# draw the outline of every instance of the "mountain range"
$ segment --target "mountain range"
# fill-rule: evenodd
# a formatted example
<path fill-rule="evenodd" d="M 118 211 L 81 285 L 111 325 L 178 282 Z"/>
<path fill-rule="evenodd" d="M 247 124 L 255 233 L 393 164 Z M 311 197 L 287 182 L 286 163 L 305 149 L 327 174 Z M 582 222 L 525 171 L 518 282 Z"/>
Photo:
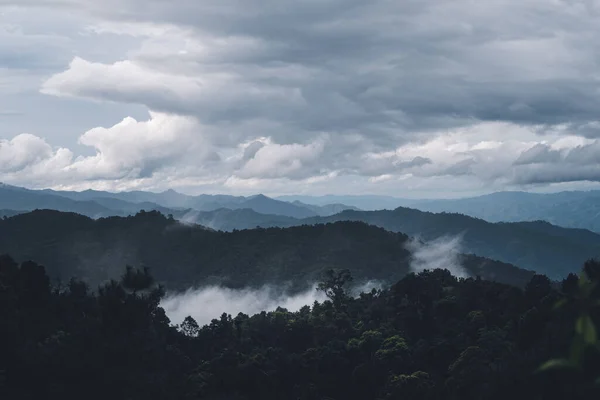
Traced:
<path fill-rule="evenodd" d="M 45 190 L 31 190 L 2 184 L 0 188 L 0 217 L 7 217 L 36 209 L 49 209 L 76 213 L 93 218 L 134 215 L 142 210 L 154 210 L 186 223 L 201 225 L 215 230 L 230 231 L 246 229 L 311 225 L 342 221 L 357 221 L 429 241 L 441 238 L 460 238 L 461 251 L 500 261 L 545 274 L 555 279 L 559 279 L 578 269 L 583 262 L 600 255 L 600 234 L 584 229 L 569 229 L 542 221 L 492 222 L 457 213 L 435 213 L 400 207 L 389 210 L 363 211 L 354 206 L 335 202 L 372 199 L 378 196 L 317 197 L 319 204 L 309 204 L 310 197 L 288 198 L 291 202 L 260 195 L 247 197 L 222 195 L 189 196 L 171 190 L 159 193 L 137 191 L 116 193 L 89 190 L 81 192 Z M 569 192 L 543 195 L 506 192 L 472 199 L 430 201 L 428 206 L 432 209 L 446 205 L 459 206 L 460 202 L 505 203 L 508 211 L 518 198 L 524 204 L 528 204 L 524 199 L 541 204 L 540 209 L 552 210 L 551 204 L 579 203 L 585 198 L 592 211 L 595 192 Z M 517 218 L 506 210 L 507 220 Z M 477 209 L 474 205 L 469 212 L 473 214 Z M 498 211 L 495 215 L 499 219 L 502 212 Z M 391 202 L 393 198 L 383 198 Z M 530 215 L 523 211 L 522 216 Z"/>
<path fill-rule="evenodd" d="M 315 216 L 329 216 L 346 209 L 358 209 L 355 207 L 337 204 L 311 205 L 297 201 L 292 203 L 274 199 L 260 194 L 250 197 L 222 195 L 207 195 L 191 196 L 171 190 L 159 193 L 138 191 L 114 193 L 102 191 L 88 190 L 79 192 L 73 191 L 33 190 L 7 185 L 0 185 L 0 209 L 20 211 L 30 211 L 36 209 L 52 209 L 60 211 L 74 212 L 94 218 L 110 216 L 124 216 L 134 214 L 142 210 L 156 210 L 166 214 L 176 211 L 193 209 L 200 211 L 210 211 L 222 208 L 235 209 L 251 209 L 260 213 L 303 218 Z"/>
<path fill-rule="evenodd" d="M 248 229 L 259 227 L 286 227 L 327 223 L 342 221 L 358 221 L 383 228 L 389 231 L 402 233 L 429 241 L 444 238 L 460 238 L 461 251 L 509 263 L 545 274 L 552 278 L 559 279 L 579 269 L 583 262 L 600 255 L 600 234 L 588 230 L 564 228 L 542 221 L 510 223 L 493 223 L 460 214 L 434 213 L 400 207 L 394 210 L 364 211 L 347 210 L 332 216 L 301 219 L 270 215 L 263 215 L 250 210 L 232 210 L 222 209 L 209 212 L 189 212 L 182 218 L 188 222 L 193 222 L 219 230 Z"/>
<path fill-rule="evenodd" d="M 393 210 L 399 207 L 407 207 L 424 211 L 457 213 L 483 219 L 489 222 L 514 222 L 543 220 L 562 227 L 588 229 L 600 233 L 600 191 L 574 191 L 555 193 L 499 192 L 477 197 L 457 199 L 410 199 L 372 195 L 283 196 L 272 198 L 261 194 L 252 196 L 210 195 L 206 194 L 192 196 L 169 190 L 158 193 L 141 191 L 119 192 L 115 193 L 91 190 L 82 191 L 30 190 L 18 187 L 0 184 L 0 210 L 30 211 L 34 209 L 52 209 L 75 212 L 95 218 L 116 215 L 130 215 L 143 210 L 157 210 L 163 213 L 179 212 L 184 210 L 213 211 L 224 208 L 233 210 L 250 209 L 258 213 L 297 218 L 322 217 L 332 216 L 346 210 L 360 211 Z"/>
<path fill-rule="evenodd" d="M 544 220 L 563 227 L 588 229 L 600 233 L 600 191 L 596 190 L 589 191 L 567 191 L 556 193 L 532 193 L 515 191 L 499 192 L 476 197 L 456 199 L 405 199 L 386 196 L 282 196 L 277 199 L 288 201 L 299 200 L 307 204 L 319 205 L 334 201 L 357 207 L 363 210 L 369 210 L 394 209 L 398 207 L 409 207 L 423 211 L 460 213 L 492 222 L 511 222 Z"/>
<path fill-rule="evenodd" d="M 156 278 L 172 290 L 185 290 L 191 287 L 215 284 L 236 288 L 259 287 L 270 284 L 294 291 L 307 289 L 328 269 L 349 269 L 358 283 L 370 280 L 394 282 L 411 271 L 414 255 L 410 248 L 411 239 L 407 235 L 392 232 L 360 222 L 347 221 L 298 227 L 244 230 L 232 232 L 212 231 L 197 225 L 187 225 L 154 211 L 140 213 L 134 216 L 93 219 L 77 214 L 46 210 L 39 210 L 0 220 L 0 254 L 7 253 L 19 261 L 36 260 L 45 266 L 50 276 L 56 279 L 82 278 L 93 284 L 119 277 L 125 265 L 149 267 Z M 448 264 L 459 263 L 469 275 L 521 286 L 526 284 L 535 273 L 508 264 L 475 256 L 458 254 L 458 260 L 448 259 Z"/>

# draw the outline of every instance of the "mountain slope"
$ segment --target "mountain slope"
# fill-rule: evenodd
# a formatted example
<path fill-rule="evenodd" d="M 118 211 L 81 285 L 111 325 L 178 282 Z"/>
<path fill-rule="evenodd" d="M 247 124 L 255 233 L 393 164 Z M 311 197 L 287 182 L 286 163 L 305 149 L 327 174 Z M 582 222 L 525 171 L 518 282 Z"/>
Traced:
<path fill-rule="evenodd" d="M 223 195 L 207 195 L 191 196 L 179 193 L 173 190 L 169 190 L 159 193 L 136 191 L 115 193 L 89 190 L 80 192 L 44 190 L 45 193 L 80 201 L 95 201 L 104 205 L 110 202 L 116 207 L 115 202 L 140 203 L 154 204 L 169 209 L 183 208 L 201 211 L 211 211 L 223 208 L 236 209 L 248 208 L 260 213 L 288 216 L 298 218 L 303 218 L 320 215 L 319 213 L 306 206 L 273 199 L 263 195 L 257 195 L 248 197 Z M 55 207 L 43 207 L 51 210 Z M 157 206 L 148 209 L 159 209 Z M 167 210 L 159 210 L 163 213 Z"/>
<path fill-rule="evenodd" d="M 90 282 L 97 283 L 112 277 L 118 277 L 126 264 L 149 266 L 156 277 L 171 289 L 186 289 L 192 286 L 217 283 L 232 287 L 261 286 L 266 284 L 291 285 L 292 290 L 304 289 L 319 278 L 324 270 L 331 268 L 349 268 L 359 282 L 371 279 L 393 282 L 410 272 L 411 253 L 406 248 L 408 236 L 357 222 L 345 222 L 323 225 L 236 231 L 231 233 L 210 231 L 195 225 L 184 225 L 153 211 L 126 218 L 114 217 L 95 220 L 76 214 L 41 210 L 0 220 L 0 253 L 8 253 L 20 261 L 34 259 L 45 265 L 52 276 L 66 278 L 73 276 L 85 277 Z M 523 286 L 534 274 L 506 264 L 472 256 L 461 256 L 460 260 L 469 274 Z"/>
<path fill-rule="evenodd" d="M 291 195 L 278 196 L 276 199 L 291 202 L 298 201 L 307 204 L 320 206 L 324 206 L 330 204 L 342 204 L 364 210 L 394 209 L 400 206 L 409 206 L 421 200 L 403 199 L 390 196 L 372 195 L 335 195 L 313 196 Z"/>
<path fill-rule="evenodd" d="M 336 203 L 321 205 L 308 204 L 297 200 L 290 203 L 311 210 L 315 213 L 320 216 L 327 216 L 334 215 L 341 212 L 345 210 L 351 210 L 360 211 L 360 209 L 356 207 L 352 206 L 348 206 L 340 203 Z"/>
<path fill-rule="evenodd" d="M 5 209 L 17 211 L 28 211 L 36 209 L 52 209 L 60 211 L 73 212 L 92 217 L 97 217 L 115 215 L 116 212 L 93 201 L 79 201 L 38 191 L 30 190 L 12 186 L 4 185 L 0 185 L 0 209 Z"/>
<path fill-rule="evenodd" d="M 103 192 L 87 191 L 81 196 L 74 195 L 73 198 L 57 194 L 62 192 L 47 190 L 33 190 L 7 185 L 0 185 L 0 209 L 9 210 L 16 212 L 31 211 L 37 209 L 49 209 L 66 212 L 72 212 L 95 218 L 114 216 L 124 216 L 137 213 L 142 210 L 157 210 L 167 215 L 175 211 L 150 202 L 135 203 L 103 196 L 95 197 L 91 196 Z M 65 192 L 69 193 L 79 193 L 77 192 Z"/>
<path fill-rule="evenodd" d="M 458 214 L 450 214 L 446 213 L 436 214 L 405 208 L 399 208 L 392 211 L 357 212 L 347 211 L 331 217 L 302 221 L 318 223 L 348 220 L 365 222 L 396 232 L 403 232 L 412 236 L 418 236 L 428 241 L 443 236 L 461 236 L 464 251 L 514 264 L 527 269 L 531 269 L 557 279 L 564 277 L 569 273 L 577 271 L 586 260 L 600 255 L 600 235 L 595 235 L 596 240 L 592 243 L 578 241 L 579 230 L 573 233 L 565 228 L 554 227 L 550 230 L 536 230 L 522 224 L 494 224 L 478 219 Z M 560 231 L 560 236 L 555 232 Z"/>
<path fill-rule="evenodd" d="M 461 237 L 462 251 L 517 265 L 524 268 L 546 274 L 553 278 L 559 279 L 571 272 L 578 271 L 583 262 L 600 255 L 600 235 L 587 230 L 562 228 L 545 222 L 493 223 L 459 214 L 442 213 L 438 214 L 405 208 L 399 208 L 395 210 L 369 211 L 347 211 L 328 217 L 316 217 L 298 220 L 269 215 L 262 215 L 246 211 L 237 215 L 222 211 L 218 214 L 198 214 L 198 223 L 211 222 L 210 226 L 216 229 L 243 229 L 257 227 L 287 227 L 297 225 L 327 223 L 339 221 L 360 221 L 395 232 L 401 232 L 429 241 L 442 237 Z"/>
<path fill-rule="evenodd" d="M 544 194 L 520 192 L 501 192 L 477 197 L 452 200 L 431 200 L 418 202 L 411 206 L 420 210 L 436 212 L 454 212 L 481 218 L 491 222 L 507 221 L 505 222 L 544 220 L 556 225 L 567 227 L 589 229 L 596 232 L 600 232 L 600 191 L 572 191 L 566 192 Z"/>
<path fill-rule="evenodd" d="M 185 223 L 193 223 L 212 228 L 216 230 L 229 231 L 247 229 L 253 229 L 259 227 L 267 228 L 272 227 L 285 227 L 294 226 L 299 224 L 299 220 L 295 218 L 285 216 L 259 213 L 251 209 L 233 209 L 222 208 L 217 210 L 209 211 L 190 210 L 183 213 L 179 212 L 175 214 L 176 218 Z"/>

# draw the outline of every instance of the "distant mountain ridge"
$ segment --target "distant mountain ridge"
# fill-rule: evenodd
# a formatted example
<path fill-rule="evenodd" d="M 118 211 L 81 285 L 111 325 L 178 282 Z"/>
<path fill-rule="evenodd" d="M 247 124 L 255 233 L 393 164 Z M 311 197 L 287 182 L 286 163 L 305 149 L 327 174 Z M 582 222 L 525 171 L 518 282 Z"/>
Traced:
<path fill-rule="evenodd" d="M 262 213 L 300 218 L 323 215 L 331 215 L 344 209 L 355 209 L 355 207 L 347 206 L 340 204 L 326 204 L 322 206 L 315 206 L 298 202 L 292 203 L 271 198 L 261 194 L 250 196 L 211 195 L 205 194 L 194 196 L 179 193 L 173 190 L 157 193 L 136 191 L 132 192 L 121 192 L 115 193 L 90 190 L 79 192 L 44 190 L 46 192 L 76 200 L 87 200 L 98 201 L 102 199 L 110 198 L 137 204 L 146 203 L 174 209 L 192 209 L 200 211 L 211 211 L 223 208 L 234 209 L 251 209 L 257 212 Z"/>
<path fill-rule="evenodd" d="M 262 213 L 299 218 L 304 218 L 316 216 L 328 216 L 345 209 L 356 209 L 354 207 L 337 204 L 318 206 L 299 203 L 291 203 L 274 199 L 260 194 L 252 196 L 207 195 L 191 196 L 169 190 L 159 193 L 138 191 L 113 193 L 101 191 L 89 190 L 79 192 L 73 191 L 33 190 L 2 184 L 0 188 L 0 209 L 20 211 L 29 211 L 37 209 L 52 209 L 60 211 L 74 212 L 94 218 L 113 216 L 124 216 L 134 214 L 142 210 L 156 210 L 166 215 L 171 214 L 179 214 L 182 210 L 214 211 L 222 208 L 235 209 L 251 209 L 257 212 Z"/>
<path fill-rule="evenodd" d="M 331 268 L 349 268 L 358 282 L 370 280 L 393 282 L 410 272 L 412 256 L 407 246 L 410 237 L 360 222 L 348 221 L 297 227 L 245 230 L 227 233 L 207 230 L 197 225 L 187 225 L 166 217 L 156 211 L 140 213 L 134 216 L 103 218 L 96 220 L 77 214 L 46 210 L 39 210 L 0 220 L 0 254 L 7 253 L 19 261 L 34 259 L 46 266 L 49 274 L 54 278 L 68 279 L 73 276 L 83 278 L 94 284 L 120 276 L 125 265 L 144 266 L 150 267 L 154 276 L 173 290 L 213 284 L 235 287 L 261 287 L 267 284 L 290 285 L 291 290 L 305 290 L 321 277 L 324 271 Z M 459 261 L 470 275 L 522 286 L 530 280 L 534 273 L 508 264 L 470 255 L 459 255 Z"/>
<path fill-rule="evenodd" d="M 446 236 L 462 236 L 463 251 L 513 264 L 558 278 L 577 270 L 584 261 L 600 255 L 600 235 L 589 231 L 563 228 L 542 222 L 493 223 L 460 214 L 437 214 L 405 208 L 374 211 L 344 210 L 334 215 L 329 214 L 347 206 L 332 204 L 313 209 L 298 200 L 292 203 L 272 199 L 262 195 L 248 197 L 220 195 L 189 196 L 172 191 L 159 193 L 133 192 L 114 193 L 93 191 L 69 192 L 47 190 L 37 191 L 4 185 L 0 187 L 0 210 L 5 210 L 7 216 L 36 209 L 51 209 L 76 213 L 94 218 L 132 215 L 142 210 L 155 210 L 187 223 L 196 223 L 213 229 L 228 231 L 261 227 L 288 227 L 350 220 L 364 222 L 395 232 L 401 232 L 420 237 L 427 241 Z M 556 195 L 562 198 L 569 198 L 577 195 L 567 193 Z M 189 206 L 191 205 L 210 209 L 206 212 Z M 128 200 L 111 197 L 116 195 L 122 196 Z M 501 196 L 510 198 L 512 194 L 508 193 Z M 323 216 L 316 215 L 319 209 Z"/>
<path fill-rule="evenodd" d="M 196 212 L 193 216 L 189 214 L 187 220 L 219 230 L 250 229 L 257 227 L 286 227 L 327 223 L 342 221 L 358 221 L 383 228 L 393 232 L 400 232 L 429 241 L 445 237 L 460 237 L 464 252 L 471 253 L 512 264 L 547 275 L 556 279 L 562 278 L 569 273 L 578 271 L 580 265 L 588 259 L 600 256 L 600 235 L 589 230 L 562 228 L 543 221 L 508 223 L 493 223 L 460 214 L 443 213 L 439 214 L 401 207 L 394 210 L 366 211 L 347 210 L 329 217 L 315 217 L 300 219 L 270 215 L 263 215 L 250 210 L 219 210 L 211 212 Z"/>
<path fill-rule="evenodd" d="M 430 200 L 417 202 L 414 207 L 425 211 L 440 212 L 452 212 L 464 214 L 494 222 L 507 222 L 545 220 L 555 225 L 572 228 L 582 228 L 600 232 L 600 191 L 569 191 L 545 194 L 521 192 L 499 192 L 477 197 L 452 200 Z"/>
<path fill-rule="evenodd" d="M 423 211 L 460 213 L 492 222 L 510 222 L 543 220 L 562 227 L 588 229 L 600 233 L 600 191 L 595 189 L 590 191 L 567 191 L 555 193 L 534 193 L 514 191 L 498 192 L 475 197 L 455 199 L 407 199 L 384 196 L 282 196 L 277 199 L 291 201 L 298 200 L 308 204 L 320 204 L 324 202 L 339 202 L 370 211 L 384 209 L 390 210 L 399 207 L 409 207 Z"/>
<path fill-rule="evenodd" d="M 113 215 L 129 215 L 141 210 L 157 210 L 167 214 L 185 210 L 212 211 L 224 208 L 233 209 L 250 209 L 259 213 L 297 218 L 328 217 L 346 210 L 393 210 L 399 207 L 406 207 L 438 213 L 443 212 L 457 213 L 483 219 L 490 222 L 548 221 L 554 225 L 570 228 L 580 228 L 600 232 L 600 191 L 576 191 L 544 194 L 521 192 L 499 192 L 477 197 L 458 199 L 406 199 L 387 196 L 369 195 L 281 196 L 273 198 L 260 194 L 252 196 L 206 195 L 191 196 L 171 190 L 158 193 L 137 191 L 115 193 L 91 190 L 80 191 L 30 190 L 0 183 L 0 209 L 9 209 L 17 211 L 28 211 L 38 208 L 44 208 L 75 212 L 95 218 Z M 58 198 L 68 199 L 79 203 L 62 201 Z"/>

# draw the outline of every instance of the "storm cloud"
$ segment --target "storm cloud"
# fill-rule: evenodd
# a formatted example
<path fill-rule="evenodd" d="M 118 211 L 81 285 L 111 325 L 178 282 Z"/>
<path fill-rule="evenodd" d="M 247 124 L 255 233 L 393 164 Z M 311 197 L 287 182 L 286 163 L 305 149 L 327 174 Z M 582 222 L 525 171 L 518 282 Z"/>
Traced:
<path fill-rule="evenodd" d="M 394 2 L 382 0 L 257 1 L 224 0 L 217 4 L 187 0 L 129 0 L 97 2 L 90 0 L 0 0 L 0 8 L 19 17 L 17 26 L 5 24 L 0 49 L 16 36 L 28 46 L 20 59 L 15 51 L 4 52 L 8 69 L 37 77 L 37 96 L 48 102 L 73 101 L 91 108 L 115 104 L 149 110 L 147 120 L 111 109 L 101 127 L 95 124 L 68 138 L 41 125 L 29 132 L 52 148 L 20 169 L 0 167 L 0 178 L 12 183 L 71 188 L 152 189 L 174 188 L 216 192 L 321 192 L 426 193 L 456 190 L 471 192 L 584 180 L 599 181 L 592 163 L 570 162 L 581 151 L 584 159 L 593 160 L 600 124 L 596 113 L 600 102 L 597 73 L 600 47 L 593 45 L 600 36 L 597 1 L 497 0 L 487 2 L 426 0 Z M 61 31 L 40 18 L 49 10 L 67 23 Z M 43 50 L 38 37 L 52 33 L 53 51 Z M 6 144 L 22 132 L 5 133 Z M 42 161 L 56 166 L 52 169 L 36 167 Z M 97 53 L 89 52 L 90 44 L 99 44 Z"/>

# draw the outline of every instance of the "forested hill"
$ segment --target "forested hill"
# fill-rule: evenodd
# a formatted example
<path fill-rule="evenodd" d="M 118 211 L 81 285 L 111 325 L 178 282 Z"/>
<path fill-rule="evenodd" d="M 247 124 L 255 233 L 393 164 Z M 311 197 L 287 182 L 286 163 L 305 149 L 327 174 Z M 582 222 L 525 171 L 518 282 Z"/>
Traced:
<path fill-rule="evenodd" d="M 445 235 L 461 235 L 465 251 L 489 258 L 496 259 L 544 274 L 554 279 L 560 279 L 572 272 L 576 272 L 586 260 L 600 255 L 600 235 L 584 230 L 574 230 L 536 223 L 493 223 L 460 214 L 446 213 L 438 214 L 400 207 L 394 210 L 389 210 L 367 212 L 345 211 L 334 216 L 302 221 L 322 223 L 347 220 L 364 222 L 395 232 L 402 232 L 411 236 L 417 235 L 427 241 Z M 586 240 L 581 240 L 583 235 Z"/>
<path fill-rule="evenodd" d="M 310 218 L 299 220 L 293 218 L 259 214 L 249 210 L 222 210 L 206 213 L 198 212 L 187 215 L 190 219 L 217 229 L 229 230 L 256 227 L 288 226 L 327 223 L 341 221 L 360 221 L 395 232 L 399 232 L 429 240 L 447 236 L 453 237 L 460 236 L 464 252 L 502 261 L 544 274 L 554 279 L 560 279 L 569 273 L 577 271 L 580 265 L 588 259 L 600 256 L 600 234 L 582 229 L 573 229 L 558 227 L 542 221 L 511 223 L 492 223 L 479 219 L 459 214 L 425 212 L 413 209 L 400 207 L 394 210 L 366 211 L 347 210 L 332 216 Z"/>
<path fill-rule="evenodd" d="M 363 293 L 357 299 L 347 295 L 346 272 L 332 274 L 320 283 L 330 300 L 305 306 L 295 313 L 282 308 L 249 316 L 224 314 L 202 328 L 189 316 L 178 326 L 172 326 L 160 303 L 164 293 L 145 272 L 130 270 L 120 280 L 107 283 L 94 293 L 76 279 L 61 287 L 51 287 L 42 267 L 30 262 L 18 265 L 7 257 L 0 257 L 0 391 L 1 399 L 26 400 L 45 398 L 67 400 L 148 399 L 273 400 L 508 400 L 584 400 L 599 398 L 600 345 L 595 332 L 599 319 L 598 308 L 600 267 L 590 263 L 581 279 L 572 274 L 556 289 L 545 276 L 536 275 L 521 289 L 483 280 L 473 279 L 458 280 L 442 269 L 409 275 L 386 290 Z M 551 369 L 535 373 L 543 363 Z"/>
<path fill-rule="evenodd" d="M 302 289 L 317 280 L 324 270 L 331 268 L 348 268 L 357 281 L 372 279 L 392 282 L 406 275 L 410 271 L 411 254 L 406 248 L 408 236 L 358 222 L 343 222 L 286 228 L 259 229 L 230 232 L 216 232 L 197 225 L 187 225 L 168 218 L 157 212 L 144 212 L 131 217 L 112 217 L 95 220 L 76 214 L 45 210 L 39 210 L 0 220 L 0 253 L 8 253 L 19 261 L 34 260 L 46 266 L 50 276 L 66 280 L 73 276 L 84 278 L 94 285 L 107 279 L 119 276 L 125 264 L 150 267 L 153 274 L 170 289 L 183 289 L 202 284 L 220 284 L 231 287 L 258 286 L 271 283 L 292 285 L 292 289 Z M 473 256 L 460 256 L 460 262 L 471 275 L 521 286 L 534 274 L 507 264 Z"/>

